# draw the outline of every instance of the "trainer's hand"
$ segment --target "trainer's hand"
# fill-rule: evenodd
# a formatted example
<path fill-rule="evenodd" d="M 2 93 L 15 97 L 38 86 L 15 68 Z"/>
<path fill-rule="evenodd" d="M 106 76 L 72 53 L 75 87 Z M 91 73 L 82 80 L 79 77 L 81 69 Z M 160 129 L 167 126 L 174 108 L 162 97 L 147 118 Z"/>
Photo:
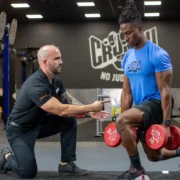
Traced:
<path fill-rule="evenodd" d="M 100 120 L 101 119 L 106 119 L 110 117 L 110 113 L 105 111 L 101 111 L 97 112 L 90 112 L 89 115 L 94 119 Z"/>
<path fill-rule="evenodd" d="M 104 106 L 105 103 L 111 102 L 111 100 L 105 100 L 103 101 L 96 101 L 93 103 L 92 104 L 92 112 L 97 112 L 102 110 Z"/>

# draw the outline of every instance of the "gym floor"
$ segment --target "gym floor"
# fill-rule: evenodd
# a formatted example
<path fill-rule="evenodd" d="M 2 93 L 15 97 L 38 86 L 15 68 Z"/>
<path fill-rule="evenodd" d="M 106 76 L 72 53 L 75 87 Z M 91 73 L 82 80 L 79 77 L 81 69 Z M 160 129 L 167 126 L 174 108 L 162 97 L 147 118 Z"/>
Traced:
<path fill-rule="evenodd" d="M 89 175 L 81 177 L 70 176 L 64 177 L 59 177 L 57 170 L 58 165 L 60 161 L 60 154 L 61 156 L 59 141 L 59 134 L 48 138 L 42 139 L 37 141 L 35 149 L 38 167 L 38 174 L 35 180 L 47 179 L 51 180 L 52 179 L 80 179 L 82 180 L 89 179 L 93 180 L 98 179 L 107 179 L 112 180 L 116 179 L 119 174 L 129 168 L 129 160 L 127 155 L 125 149 L 121 146 L 115 148 L 111 148 L 105 145 L 103 141 L 103 137 L 95 137 L 95 120 L 88 118 L 84 118 L 82 119 L 78 119 L 78 127 L 77 150 L 77 165 L 84 168 L 88 169 L 90 171 Z M 142 164 L 146 170 L 147 173 L 152 180 L 157 180 L 161 179 L 165 180 L 167 179 L 176 180 L 180 179 L 180 175 L 179 173 L 180 167 L 178 167 L 180 164 L 180 158 L 176 158 L 169 160 L 158 162 L 151 162 L 147 160 L 146 156 L 143 151 L 141 144 L 139 142 L 138 146 Z M 6 138 L 2 123 L 0 123 L 0 149 L 9 145 Z M 10 180 L 19 179 L 14 173 L 9 173 L 5 175 L 0 175 L 2 180 Z M 180 119 L 177 118 L 173 120 L 174 124 L 180 127 Z M 108 122 L 104 122 L 103 124 L 104 128 Z"/>

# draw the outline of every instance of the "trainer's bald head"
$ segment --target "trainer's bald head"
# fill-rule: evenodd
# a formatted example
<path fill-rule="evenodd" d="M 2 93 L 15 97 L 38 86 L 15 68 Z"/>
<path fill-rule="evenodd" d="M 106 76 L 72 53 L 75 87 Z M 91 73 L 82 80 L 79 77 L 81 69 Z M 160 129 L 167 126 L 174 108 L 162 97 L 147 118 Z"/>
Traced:
<path fill-rule="evenodd" d="M 37 54 L 38 62 L 40 65 L 43 59 L 44 61 L 46 58 L 46 61 L 51 54 L 52 53 L 55 51 L 59 51 L 59 50 L 56 46 L 52 45 L 44 45 L 46 46 L 42 46 L 39 50 Z"/>

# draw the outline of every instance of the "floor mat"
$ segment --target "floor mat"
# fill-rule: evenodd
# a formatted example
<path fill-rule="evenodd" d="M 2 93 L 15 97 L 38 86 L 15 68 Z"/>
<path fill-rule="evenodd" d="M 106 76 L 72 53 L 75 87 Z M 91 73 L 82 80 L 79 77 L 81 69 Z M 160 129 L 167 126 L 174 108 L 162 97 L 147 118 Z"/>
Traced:
<path fill-rule="evenodd" d="M 88 175 L 79 177 L 71 175 L 72 176 L 59 176 L 57 172 L 39 172 L 35 178 L 33 180 L 70 180 L 116 180 L 118 175 L 121 173 L 119 172 L 96 172 L 92 171 L 94 172 L 89 172 L 89 174 Z M 147 174 L 150 178 L 152 180 L 179 180 L 180 178 L 180 174 L 177 172 L 171 172 L 168 174 L 162 174 L 162 172 L 147 172 Z M 3 180 L 20 180 L 20 178 L 18 178 L 18 176 L 12 173 L 11 173 L 4 175 L 0 175 L 0 179 Z"/>

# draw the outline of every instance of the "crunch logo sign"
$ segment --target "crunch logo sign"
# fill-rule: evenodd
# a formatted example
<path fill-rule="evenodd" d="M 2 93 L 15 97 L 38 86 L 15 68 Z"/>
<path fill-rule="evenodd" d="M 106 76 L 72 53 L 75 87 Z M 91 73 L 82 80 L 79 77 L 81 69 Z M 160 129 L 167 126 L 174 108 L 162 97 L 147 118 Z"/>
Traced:
<path fill-rule="evenodd" d="M 121 35 L 120 33 L 116 33 L 115 31 L 111 31 L 108 35 L 107 37 L 102 40 L 92 35 L 89 38 L 90 60 L 91 58 L 91 67 L 96 70 L 101 70 L 100 80 L 110 81 L 115 82 L 122 82 L 123 80 L 123 70 L 121 66 L 121 62 L 123 58 L 123 57 L 128 50 L 128 45 Z M 153 27 L 145 31 L 145 34 L 147 38 L 148 39 L 157 44 L 158 44 L 157 32 L 157 28 Z M 116 74 L 112 74 L 109 72 L 102 71 L 109 66 L 113 66 L 117 72 Z"/>

